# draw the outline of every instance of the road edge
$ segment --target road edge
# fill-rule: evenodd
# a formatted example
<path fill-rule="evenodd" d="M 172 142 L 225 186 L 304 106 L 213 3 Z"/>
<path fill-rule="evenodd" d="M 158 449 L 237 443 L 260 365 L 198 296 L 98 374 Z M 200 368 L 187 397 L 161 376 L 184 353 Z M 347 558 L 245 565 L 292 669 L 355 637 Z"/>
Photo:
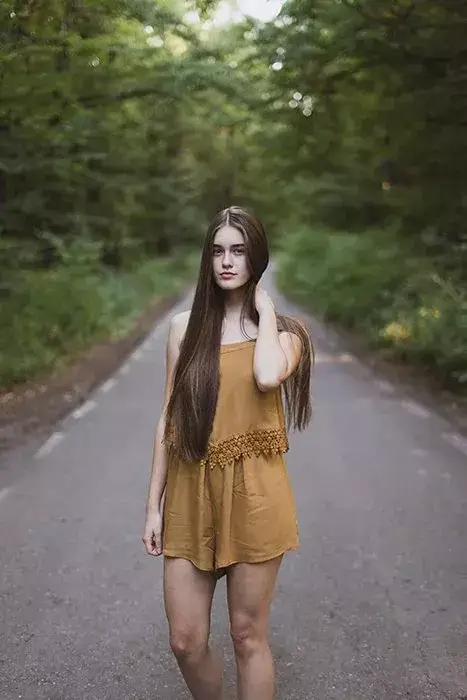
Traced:
<path fill-rule="evenodd" d="M 180 301 L 188 292 L 191 286 L 188 282 L 180 291 L 166 297 L 158 298 L 147 306 L 141 313 L 128 334 L 115 340 L 110 339 L 93 344 L 57 370 L 33 381 L 27 382 L 16 391 L 1 397 L 0 406 L 0 454 L 18 447 L 28 440 L 48 432 L 69 414 L 81 406 L 98 387 L 115 373 L 137 346 L 141 344 L 153 329 Z"/>

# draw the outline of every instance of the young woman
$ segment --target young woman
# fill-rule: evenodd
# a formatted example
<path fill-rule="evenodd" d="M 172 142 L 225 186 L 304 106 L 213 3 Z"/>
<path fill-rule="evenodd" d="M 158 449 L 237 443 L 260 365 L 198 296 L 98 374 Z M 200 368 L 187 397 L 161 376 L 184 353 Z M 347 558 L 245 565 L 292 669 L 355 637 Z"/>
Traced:
<path fill-rule="evenodd" d="M 314 356 L 312 343 L 302 323 L 277 314 L 269 296 L 258 284 L 269 262 L 267 239 L 262 224 L 245 210 L 231 206 L 217 215 L 209 227 L 202 254 L 199 278 L 191 311 L 173 316 L 167 341 L 165 403 L 156 433 L 143 539 L 148 553 L 157 556 L 164 553 L 164 597 L 170 632 L 170 644 L 194 700 L 222 700 L 221 669 L 208 643 L 212 600 L 217 579 L 225 573 L 231 630 L 236 657 L 239 700 L 272 700 L 275 693 L 275 674 L 268 638 L 269 609 L 283 553 L 299 547 L 296 513 L 283 456 L 288 448 L 286 424 L 302 430 L 311 418 L 310 377 Z"/>

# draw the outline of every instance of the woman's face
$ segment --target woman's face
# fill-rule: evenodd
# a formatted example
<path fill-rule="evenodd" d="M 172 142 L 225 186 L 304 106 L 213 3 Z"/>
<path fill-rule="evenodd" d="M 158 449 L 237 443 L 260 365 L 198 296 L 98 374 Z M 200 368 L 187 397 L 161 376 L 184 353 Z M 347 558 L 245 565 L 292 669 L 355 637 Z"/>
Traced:
<path fill-rule="evenodd" d="M 215 280 L 218 286 L 226 290 L 232 290 L 240 288 L 249 281 L 251 274 L 248 264 L 247 254 L 247 250 L 243 235 L 238 229 L 227 225 L 219 229 L 215 236 L 213 244 L 213 269 Z"/>

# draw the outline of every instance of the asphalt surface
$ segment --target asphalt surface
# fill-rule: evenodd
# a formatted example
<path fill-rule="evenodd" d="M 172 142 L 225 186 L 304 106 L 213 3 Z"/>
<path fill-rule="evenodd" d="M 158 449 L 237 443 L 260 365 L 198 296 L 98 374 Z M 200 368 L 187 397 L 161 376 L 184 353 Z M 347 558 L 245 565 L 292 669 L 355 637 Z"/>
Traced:
<path fill-rule="evenodd" d="M 467 698 L 467 449 L 447 422 L 371 372 L 343 350 L 331 332 L 311 320 L 318 356 L 314 379 L 314 420 L 307 432 L 293 436 L 287 459 L 299 513 L 301 549 L 286 556 L 281 570 L 271 617 L 271 641 L 277 664 L 278 700 L 393 700 L 397 698 L 431 700 Z M 0 700 L 187 700 L 188 696 L 168 648 L 162 593 L 162 560 L 146 556 L 141 538 L 154 431 L 161 407 L 167 316 L 113 378 L 97 390 L 76 413 L 67 417 L 44 444 L 30 444 L 3 457 L 0 473 L 0 532 L 1 590 Z M 226 698 L 234 699 L 234 668 L 225 607 L 225 581 L 220 581 L 215 595 L 212 640 L 225 657 Z M 295 310 L 277 296 L 271 282 L 268 286 L 282 311 Z M 175 311 L 189 308 L 189 296 Z"/>

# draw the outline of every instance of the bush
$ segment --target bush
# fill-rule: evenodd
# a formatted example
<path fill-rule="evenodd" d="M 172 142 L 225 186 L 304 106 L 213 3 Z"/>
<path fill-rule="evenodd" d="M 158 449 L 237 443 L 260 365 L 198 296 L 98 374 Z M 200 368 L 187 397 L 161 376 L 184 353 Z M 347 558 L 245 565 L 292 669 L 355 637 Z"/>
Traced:
<path fill-rule="evenodd" d="M 361 332 L 373 347 L 381 348 L 386 355 L 397 357 L 421 366 L 432 372 L 446 385 L 460 390 L 467 385 L 467 294 L 463 289 L 443 279 L 433 263 L 412 253 L 395 234 L 387 231 L 370 231 L 360 235 L 322 230 L 301 229 L 285 238 L 279 258 L 279 286 L 297 300 L 328 319 Z"/>
<path fill-rule="evenodd" d="M 180 290 L 193 270 L 197 259 L 184 250 L 175 258 L 160 259 L 143 262 L 133 269 L 120 272 L 114 271 L 99 264 L 99 251 L 81 243 L 73 243 L 61 254 L 61 264 L 47 270 L 16 270 L 9 280 L 9 293 L 3 297 L 0 315 L 2 331 L 0 343 L 0 386 L 5 388 L 53 368 L 64 358 L 100 339 L 120 336 L 128 332 L 146 305 L 155 298 L 165 296 Z"/>

